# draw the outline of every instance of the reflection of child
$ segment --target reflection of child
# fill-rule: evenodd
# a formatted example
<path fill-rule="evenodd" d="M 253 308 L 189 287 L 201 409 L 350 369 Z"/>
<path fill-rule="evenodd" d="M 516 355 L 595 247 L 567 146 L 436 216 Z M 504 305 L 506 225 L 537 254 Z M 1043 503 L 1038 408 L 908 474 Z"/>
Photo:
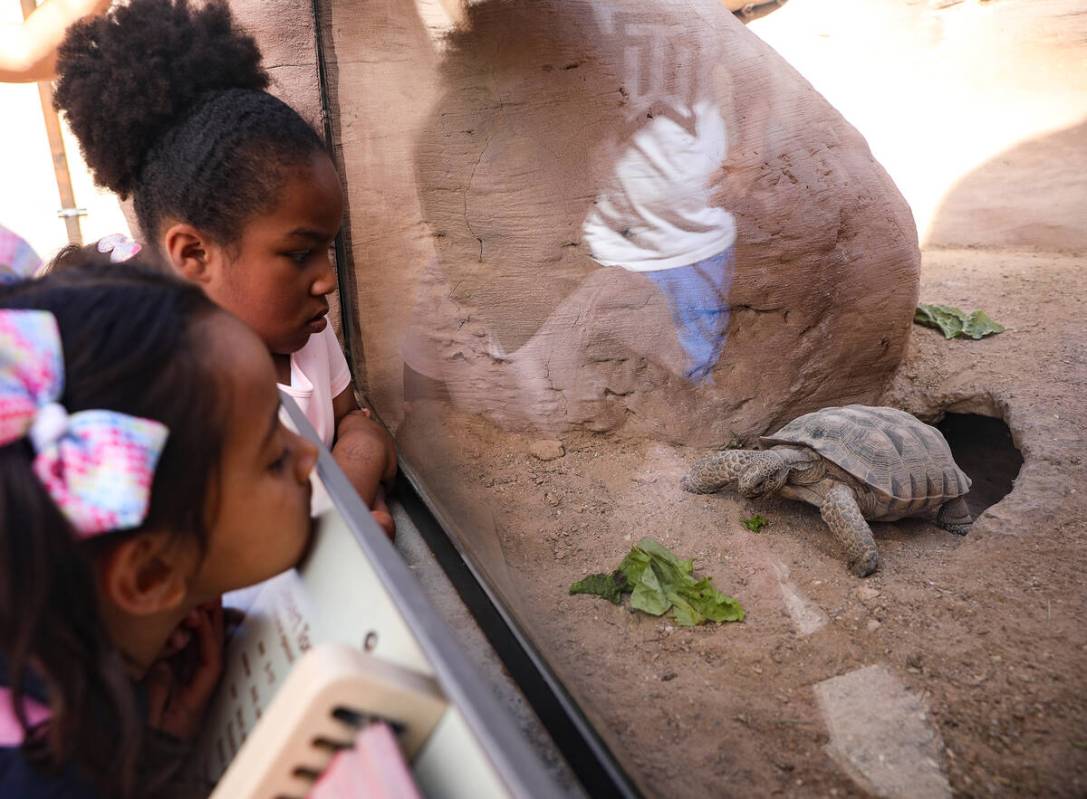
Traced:
<path fill-rule="evenodd" d="M 377 519 L 392 534 L 392 520 L 383 503 L 381 486 L 395 475 L 396 461 L 392 441 L 384 429 L 358 409 L 345 356 L 327 322 L 328 296 L 337 286 L 328 251 L 341 223 L 343 201 L 338 176 L 320 137 L 294 110 L 265 91 L 269 81 L 254 40 L 236 28 L 226 4 L 214 1 L 197 9 L 184 0 L 137 0 L 73 27 L 61 48 L 56 96 L 82 146 L 97 181 L 124 196 L 132 194 L 144 238 L 152 252 L 255 330 L 273 354 L 282 388 L 299 403 Z M 148 76 L 149 63 L 159 71 Z"/>
<path fill-rule="evenodd" d="M 642 273 L 654 282 L 668 300 L 678 338 L 688 358 L 684 373 L 695 382 L 707 379 L 723 348 L 729 317 L 728 295 L 733 271 L 732 251 L 736 235 L 735 222 L 730 212 L 711 204 L 714 179 L 724 164 L 727 146 L 725 125 L 716 104 L 706 99 L 691 103 L 653 102 L 644 122 L 626 141 L 609 143 L 598 155 L 602 162 L 613 165 L 582 228 L 593 258 L 600 263 Z"/>
<path fill-rule="evenodd" d="M 316 449 L 280 424 L 273 362 L 261 340 L 190 285 L 125 263 L 103 267 L 67 267 L 53 275 L 0 287 L 0 604 L 0 795 L 25 799 L 151 796 L 181 763 L 221 672 L 223 617 L 217 596 L 268 578 L 292 566 L 304 552 L 309 536 L 309 480 Z M 193 637 L 185 652 L 172 653 L 170 643 L 181 627 Z"/>

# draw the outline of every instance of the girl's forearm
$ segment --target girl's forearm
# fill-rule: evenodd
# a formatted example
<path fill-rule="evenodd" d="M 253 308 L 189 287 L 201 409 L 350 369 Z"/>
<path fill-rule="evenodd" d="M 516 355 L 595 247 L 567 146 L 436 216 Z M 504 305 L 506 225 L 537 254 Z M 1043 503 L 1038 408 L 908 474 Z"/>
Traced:
<path fill-rule="evenodd" d="M 111 0 L 46 0 L 20 25 L 0 26 L 0 82 L 26 82 L 52 79 L 55 74 L 56 51 L 70 25 L 83 17 L 103 12 L 109 7 Z"/>
<path fill-rule="evenodd" d="M 372 508 L 380 486 L 388 470 L 387 456 L 384 444 L 375 436 L 365 429 L 357 427 L 344 429 L 342 425 L 332 451 L 332 455 L 367 506 Z"/>

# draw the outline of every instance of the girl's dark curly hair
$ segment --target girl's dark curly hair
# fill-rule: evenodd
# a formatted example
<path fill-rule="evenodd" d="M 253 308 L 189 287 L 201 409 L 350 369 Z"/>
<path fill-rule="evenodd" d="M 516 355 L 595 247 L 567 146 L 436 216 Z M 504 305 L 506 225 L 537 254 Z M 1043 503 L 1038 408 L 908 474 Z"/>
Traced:
<path fill-rule="evenodd" d="M 274 206 L 285 169 L 305 164 L 325 147 L 320 137 L 297 112 L 265 91 L 270 82 L 254 39 L 238 28 L 224 0 L 213 0 L 199 7 L 186 0 L 135 0 L 72 26 L 59 49 L 55 106 L 65 113 L 97 182 L 125 198 L 132 194 L 143 235 L 153 245 L 164 219 L 189 223 L 223 243 L 235 242 L 249 218 Z"/>
<path fill-rule="evenodd" d="M 216 513 L 222 445 L 226 431 L 227 405 L 222 392 L 201 388 L 223 384 L 208 358 L 207 321 L 219 312 L 197 287 L 131 263 L 67 267 L 53 274 L 0 287 L 0 309 L 49 310 L 58 321 L 64 360 L 64 386 L 60 401 L 70 413 L 91 409 L 111 410 L 162 422 L 171 431 L 156 468 L 148 514 L 142 526 L 81 542 L 32 470 L 33 448 L 25 438 L 0 447 L 0 660 L 27 738 L 24 748 L 29 759 L 46 770 L 72 769 L 95 785 L 104 797 L 148 796 L 156 775 L 142 771 L 161 749 L 144 727 L 132 685 L 100 618 L 93 559 L 122 538 L 148 530 L 167 530 L 195 541 L 201 551 L 206 550 L 208 525 Z M 49 720 L 32 729 L 25 713 L 24 696 L 35 684 L 45 691 L 51 711 Z"/>

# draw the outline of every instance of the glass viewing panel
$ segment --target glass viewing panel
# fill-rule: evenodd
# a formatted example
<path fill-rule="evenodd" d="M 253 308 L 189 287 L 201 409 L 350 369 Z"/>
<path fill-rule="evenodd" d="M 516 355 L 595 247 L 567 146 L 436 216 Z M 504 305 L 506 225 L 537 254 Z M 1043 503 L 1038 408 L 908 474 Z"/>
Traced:
<path fill-rule="evenodd" d="M 716 0 L 628 2 L 493 0 L 472 4 L 423 0 L 382 5 L 380 20 L 334 1 L 325 34 L 333 128 L 346 176 L 353 269 L 346 279 L 356 336 L 353 357 L 367 396 L 396 435 L 403 463 L 452 537 L 612 744 L 637 735 L 612 708 L 639 700 L 623 679 L 655 668 L 616 654 L 652 633 L 660 623 L 567 591 L 572 582 L 592 572 L 610 571 L 642 536 L 652 536 L 713 570 L 724 563 L 719 543 L 683 550 L 693 518 L 706 529 L 707 501 L 678 489 L 687 464 L 708 449 L 750 442 L 777 424 L 835 400 L 872 401 L 901 354 L 912 316 L 917 269 L 916 240 L 908 210 L 860 137 L 814 90 Z"/>

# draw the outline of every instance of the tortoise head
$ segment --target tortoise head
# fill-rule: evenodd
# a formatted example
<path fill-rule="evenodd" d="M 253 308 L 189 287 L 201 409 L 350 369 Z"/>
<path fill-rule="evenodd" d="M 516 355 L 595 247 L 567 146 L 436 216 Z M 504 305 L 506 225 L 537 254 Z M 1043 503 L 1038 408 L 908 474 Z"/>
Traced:
<path fill-rule="evenodd" d="M 789 476 L 792 467 L 780 453 L 771 450 L 767 451 L 750 453 L 751 457 L 739 477 L 737 489 L 742 496 L 749 498 L 755 498 L 772 494 L 784 486 Z"/>

